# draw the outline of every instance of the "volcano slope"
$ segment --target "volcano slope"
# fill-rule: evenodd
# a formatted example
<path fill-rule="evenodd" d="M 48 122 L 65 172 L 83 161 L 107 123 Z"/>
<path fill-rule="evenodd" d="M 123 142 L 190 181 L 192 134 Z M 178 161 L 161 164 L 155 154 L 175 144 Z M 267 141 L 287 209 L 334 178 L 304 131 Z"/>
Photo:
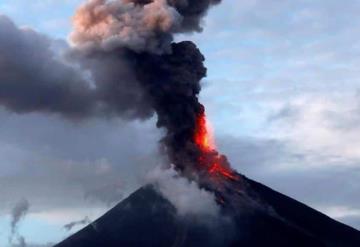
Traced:
<path fill-rule="evenodd" d="M 360 247 L 360 232 L 350 227 L 338 222 L 315 210 L 303 204 L 250 179 L 242 177 L 257 196 L 259 201 L 267 205 L 268 210 L 261 209 L 256 206 L 247 206 L 239 205 L 239 210 L 226 210 L 226 205 L 222 206 L 224 210 L 218 220 L 211 219 L 206 220 L 195 217 L 181 217 L 177 215 L 175 207 L 156 190 L 154 186 L 148 186 L 142 187 L 94 222 L 54 247 L 111 247 L 162 246 L 166 247 L 187 246 L 199 247 L 206 246 L 244 246 L 255 247 L 259 246 L 294 247 L 300 246 L 309 247 Z"/>

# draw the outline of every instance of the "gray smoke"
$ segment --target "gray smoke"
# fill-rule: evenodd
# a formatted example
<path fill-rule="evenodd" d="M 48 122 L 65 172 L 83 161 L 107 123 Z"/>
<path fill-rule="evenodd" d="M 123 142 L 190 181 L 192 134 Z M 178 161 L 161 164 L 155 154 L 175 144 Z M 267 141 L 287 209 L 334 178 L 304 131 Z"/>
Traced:
<path fill-rule="evenodd" d="M 64 224 L 64 228 L 68 231 L 71 231 L 74 227 L 83 225 L 90 224 L 91 222 L 90 220 L 87 216 L 83 219 L 78 221 L 74 221 L 69 223 L 65 225 Z"/>
<path fill-rule="evenodd" d="M 106 112 L 111 115 L 117 115 L 131 119 L 138 118 L 145 119 L 156 113 L 157 117 L 157 127 L 165 129 L 166 133 L 161 142 L 163 150 L 176 168 L 190 174 L 197 166 L 199 156 L 203 155 L 197 146 L 193 139 L 197 124 L 197 119 L 204 115 L 205 109 L 198 99 L 201 88 L 201 80 L 206 76 L 205 59 L 194 43 L 187 41 L 178 43 L 174 42 L 174 35 L 180 33 L 201 31 L 201 20 L 209 8 L 220 1 L 198 0 L 121 0 L 114 1 L 98 0 L 89 0 L 79 8 L 74 17 L 74 30 L 70 36 L 72 43 L 72 50 L 69 56 L 72 60 L 78 61 L 83 70 L 90 71 L 100 99 Z M 222 163 L 226 163 L 225 157 L 221 157 Z M 213 157 L 219 155 L 214 151 Z M 210 163 L 202 166 L 206 168 Z"/>
<path fill-rule="evenodd" d="M 201 31 L 201 21 L 210 6 L 219 2 L 219 0 L 120 0 L 113 1 L 100 0 L 89 0 L 79 8 L 74 17 L 74 30 L 70 36 L 72 43 L 72 47 L 67 53 L 67 62 L 53 50 L 55 41 L 28 28 L 18 28 L 9 18 L 0 15 L 0 105 L 11 111 L 19 113 L 39 112 L 59 114 L 68 118 L 82 118 L 92 116 L 120 116 L 126 119 L 132 119 L 136 118 L 145 119 L 151 117 L 154 113 L 153 106 L 149 105 L 150 100 L 145 89 L 139 83 L 136 77 L 131 57 L 124 52 L 124 48 L 137 52 L 148 52 L 158 54 L 171 52 L 171 44 L 173 40 L 173 35 L 180 32 L 188 32 Z"/>
<path fill-rule="evenodd" d="M 26 247 L 27 245 L 25 238 L 23 236 L 19 236 L 18 239 L 18 247 Z"/>
<path fill-rule="evenodd" d="M 30 206 L 30 204 L 27 199 L 22 199 L 15 205 L 11 212 L 11 221 L 10 223 L 11 231 L 9 239 L 10 245 L 13 241 L 14 237 L 17 239 L 20 247 L 24 247 L 26 246 L 26 242 L 24 237 L 19 234 L 18 230 L 18 226 L 21 221 L 21 220 L 25 218 L 29 210 Z"/>
<path fill-rule="evenodd" d="M 211 165 L 210 159 L 218 158 L 229 168 L 226 159 L 214 151 L 202 166 L 198 166 L 199 157 L 204 155 L 193 139 L 198 119 L 205 115 L 205 109 L 198 99 L 201 88 L 201 81 L 206 75 L 207 70 L 204 65 L 204 57 L 194 43 L 187 41 L 178 43 L 174 42 L 174 34 L 201 31 L 202 18 L 211 6 L 221 1 L 215 0 L 88 0 L 77 11 L 74 17 L 74 29 L 70 36 L 71 43 L 66 54 L 66 62 L 53 51 L 52 40 L 31 30 L 18 28 L 6 17 L 0 18 L 0 52 L 5 54 L 0 62 L 0 104 L 11 110 L 19 113 L 36 112 L 54 113 L 70 118 L 115 116 L 127 119 L 147 119 L 157 113 L 157 127 L 165 129 L 165 137 L 161 140 L 162 149 L 176 168 L 190 174 L 197 168 L 205 170 Z"/>
<path fill-rule="evenodd" d="M 89 114 L 93 108 L 93 95 L 88 84 L 76 70 L 68 65 L 59 60 L 52 48 L 53 41 L 45 36 L 27 28 L 22 29 L 15 26 L 15 24 L 8 18 L 0 15 L 0 104 L 12 111 L 19 113 L 36 112 L 59 113 L 71 117 L 83 116 Z"/>

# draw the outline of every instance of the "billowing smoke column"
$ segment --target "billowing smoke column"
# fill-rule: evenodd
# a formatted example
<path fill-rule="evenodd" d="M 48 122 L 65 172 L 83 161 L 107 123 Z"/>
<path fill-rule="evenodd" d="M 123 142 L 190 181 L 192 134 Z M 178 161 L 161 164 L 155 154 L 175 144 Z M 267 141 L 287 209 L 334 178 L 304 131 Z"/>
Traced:
<path fill-rule="evenodd" d="M 194 43 L 188 41 L 177 43 L 173 42 L 173 37 L 175 33 L 201 31 L 201 21 L 210 6 L 220 2 L 212 0 L 123 0 L 115 1 L 93 0 L 88 2 L 80 8 L 74 18 L 75 29 L 71 36 L 72 41 L 75 48 L 73 56 L 80 60 L 84 68 L 91 71 L 103 102 L 113 107 L 108 111 L 115 111 L 129 117 L 148 117 L 155 111 L 158 117 L 157 126 L 166 130 L 166 135 L 161 141 L 163 149 L 177 169 L 189 177 L 203 178 L 210 174 L 219 177 L 234 179 L 238 178 L 230 168 L 225 158 L 219 155 L 207 141 L 210 137 L 206 124 L 205 109 L 198 99 L 201 87 L 200 82 L 206 75 L 206 69 L 204 65 L 204 57 Z"/>
<path fill-rule="evenodd" d="M 234 180 L 238 178 L 230 168 L 224 156 L 219 155 L 209 141 L 211 137 L 206 125 L 205 107 L 197 100 L 201 87 L 200 82 L 206 75 L 204 64 L 204 57 L 193 42 L 174 42 L 174 34 L 201 31 L 201 22 L 210 7 L 221 2 L 217 0 L 89 0 L 77 10 L 73 20 L 74 30 L 70 36 L 71 43 L 66 52 L 66 62 L 58 57 L 54 51 L 52 40 L 32 30 L 18 28 L 7 18 L 0 15 L 0 104 L 9 110 L 20 113 L 37 112 L 57 114 L 67 118 L 106 117 L 120 117 L 126 119 L 147 119 L 157 114 L 157 127 L 165 129 L 166 133 L 161 142 L 162 149 L 169 159 L 182 174 L 192 179 L 205 180 L 209 178 L 224 178 Z"/>

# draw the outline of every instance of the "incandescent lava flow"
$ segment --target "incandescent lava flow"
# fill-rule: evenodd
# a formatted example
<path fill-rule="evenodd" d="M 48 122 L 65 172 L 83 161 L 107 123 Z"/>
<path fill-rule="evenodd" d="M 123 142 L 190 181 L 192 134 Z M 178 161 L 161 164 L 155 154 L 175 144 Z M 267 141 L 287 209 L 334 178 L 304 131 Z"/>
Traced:
<path fill-rule="evenodd" d="M 200 169 L 205 169 L 211 178 L 237 180 L 239 179 L 238 175 L 231 169 L 225 157 L 217 152 L 213 136 L 212 130 L 206 116 L 205 112 L 201 112 L 198 116 L 196 121 L 196 125 L 194 137 L 194 141 L 198 148 L 200 152 L 198 160 Z"/>
<path fill-rule="evenodd" d="M 196 163 L 198 167 L 196 168 L 197 172 L 200 176 L 198 178 L 198 182 L 201 187 L 213 193 L 214 193 L 217 203 L 223 206 L 224 208 L 232 210 L 234 212 L 238 210 L 239 205 L 243 205 L 248 204 L 249 200 L 248 201 L 249 195 L 255 199 L 254 203 L 259 205 L 262 203 L 258 196 L 249 189 L 248 185 L 242 176 L 232 169 L 226 157 L 218 152 L 216 146 L 213 134 L 213 130 L 206 116 L 204 108 L 203 109 L 197 116 L 196 121 L 196 126 L 194 132 L 193 140 L 198 150 L 198 157 Z"/>

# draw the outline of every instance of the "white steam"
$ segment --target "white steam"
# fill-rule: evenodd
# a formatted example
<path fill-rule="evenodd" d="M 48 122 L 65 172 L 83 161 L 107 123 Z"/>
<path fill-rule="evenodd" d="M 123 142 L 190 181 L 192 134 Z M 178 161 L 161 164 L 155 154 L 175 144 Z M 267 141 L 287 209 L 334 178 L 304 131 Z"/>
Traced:
<path fill-rule="evenodd" d="M 174 205 L 177 210 L 178 215 L 183 216 L 206 216 L 215 217 L 219 215 L 219 208 L 215 200 L 215 196 L 209 192 L 199 188 L 197 184 L 181 176 L 177 173 L 173 167 L 166 169 L 158 167 L 150 172 L 147 177 L 149 182 L 155 185 L 159 192 Z"/>

